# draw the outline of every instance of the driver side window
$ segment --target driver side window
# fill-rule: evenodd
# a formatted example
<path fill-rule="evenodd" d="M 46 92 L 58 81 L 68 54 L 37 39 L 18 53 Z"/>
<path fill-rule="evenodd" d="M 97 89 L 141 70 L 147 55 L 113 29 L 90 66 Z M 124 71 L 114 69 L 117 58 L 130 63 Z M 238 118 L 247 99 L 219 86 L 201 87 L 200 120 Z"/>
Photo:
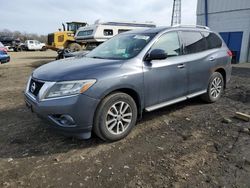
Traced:
<path fill-rule="evenodd" d="M 168 57 L 177 56 L 181 54 L 181 49 L 179 39 L 177 32 L 172 32 L 164 34 L 163 34 L 156 43 L 152 46 L 151 51 L 155 49 L 159 49 L 164 50 Z"/>

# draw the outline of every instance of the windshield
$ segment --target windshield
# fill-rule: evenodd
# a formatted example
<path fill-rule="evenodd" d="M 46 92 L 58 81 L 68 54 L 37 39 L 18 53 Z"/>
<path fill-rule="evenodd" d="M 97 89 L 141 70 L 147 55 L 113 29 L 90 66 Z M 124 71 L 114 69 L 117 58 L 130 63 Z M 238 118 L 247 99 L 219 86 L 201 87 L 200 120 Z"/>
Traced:
<path fill-rule="evenodd" d="M 155 35 L 156 34 L 122 34 L 116 36 L 105 42 L 96 48 L 86 55 L 86 57 L 94 58 L 109 59 L 128 59 L 134 57 L 139 54 L 139 53 L 149 42 Z"/>

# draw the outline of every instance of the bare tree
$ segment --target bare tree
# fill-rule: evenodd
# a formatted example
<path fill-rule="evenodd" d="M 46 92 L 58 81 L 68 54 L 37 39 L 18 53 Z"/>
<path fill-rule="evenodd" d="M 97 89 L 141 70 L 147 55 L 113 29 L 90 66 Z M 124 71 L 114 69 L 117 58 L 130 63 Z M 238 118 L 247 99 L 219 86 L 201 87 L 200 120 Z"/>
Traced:
<path fill-rule="evenodd" d="M 26 40 L 37 40 L 41 42 L 47 43 L 47 36 L 45 35 L 40 35 L 33 33 L 29 33 L 17 31 L 11 31 L 7 29 L 2 29 L 4 30 L 0 30 L 0 37 L 13 37 L 15 39 L 20 39 L 23 43 Z"/>

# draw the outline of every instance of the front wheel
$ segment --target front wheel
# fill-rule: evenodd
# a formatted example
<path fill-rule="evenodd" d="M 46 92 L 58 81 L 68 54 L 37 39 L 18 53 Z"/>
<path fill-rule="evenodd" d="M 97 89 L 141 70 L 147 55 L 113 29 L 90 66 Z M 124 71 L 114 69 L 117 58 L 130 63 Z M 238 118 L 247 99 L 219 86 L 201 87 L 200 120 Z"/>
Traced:
<path fill-rule="evenodd" d="M 221 96 L 224 90 L 224 80 L 222 75 L 218 72 L 214 72 L 211 77 L 209 83 L 207 90 L 207 91 L 208 92 L 201 96 L 204 101 L 211 103 L 215 102 L 220 99 Z"/>
<path fill-rule="evenodd" d="M 124 93 L 117 92 L 119 93 L 114 93 L 110 95 L 103 99 L 99 106 L 95 115 L 94 126 L 94 131 L 97 136 L 106 141 L 116 141 L 121 139 L 127 136 L 132 129 L 136 123 L 137 117 L 137 107 L 135 102 L 132 97 Z"/>
<path fill-rule="evenodd" d="M 68 48 L 69 46 L 69 48 L 72 52 L 79 51 L 80 51 L 82 47 L 81 46 L 80 44 L 76 43 L 73 43 L 69 44 Z"/>
<path fill-rule="evenodd" d="M 44 45 L 41 50 L 42 51 L 46 51 L 47 49 L 46 45 L 45 47 Z"/>

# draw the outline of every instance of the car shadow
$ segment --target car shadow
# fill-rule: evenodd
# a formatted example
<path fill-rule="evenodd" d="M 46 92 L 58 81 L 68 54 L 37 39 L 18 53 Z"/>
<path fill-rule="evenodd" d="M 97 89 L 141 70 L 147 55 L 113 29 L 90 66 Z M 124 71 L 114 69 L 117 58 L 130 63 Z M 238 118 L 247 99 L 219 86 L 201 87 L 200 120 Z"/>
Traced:
<path fill-rule="evenodd" d="M 27 106 L 22 105 L 17 108 L 3 111 L 0 111 L 0 117 L 1 121 L 0 128 L 0 158 L 21 158 L 35 156 L 43 156 L 55 154 L 65 153 L 71 150 L 77 149 L 81 149 L 94 148 L 97 146 L 111 144 L 103 141 L 93 134 L 91 138 L 87 140 L 80 140 L 63 136 L 56 133 L 49 128 L 49 124 L 39 119 L 36 115 L 31 113 L 26 107 Z M 146 121 L 156 119 L 163 115 L 167 115 L 171 112 L 175 111 L 180 110 L 185 107 L 191 105 L 200 105 L 203 103 L 199 98 L 195 98 L 189 100 L 160 109 L 152 112 L 148 112 L 143 114 L 143 118 L 138 122 L 139 127 L 143 126 Z"/>

